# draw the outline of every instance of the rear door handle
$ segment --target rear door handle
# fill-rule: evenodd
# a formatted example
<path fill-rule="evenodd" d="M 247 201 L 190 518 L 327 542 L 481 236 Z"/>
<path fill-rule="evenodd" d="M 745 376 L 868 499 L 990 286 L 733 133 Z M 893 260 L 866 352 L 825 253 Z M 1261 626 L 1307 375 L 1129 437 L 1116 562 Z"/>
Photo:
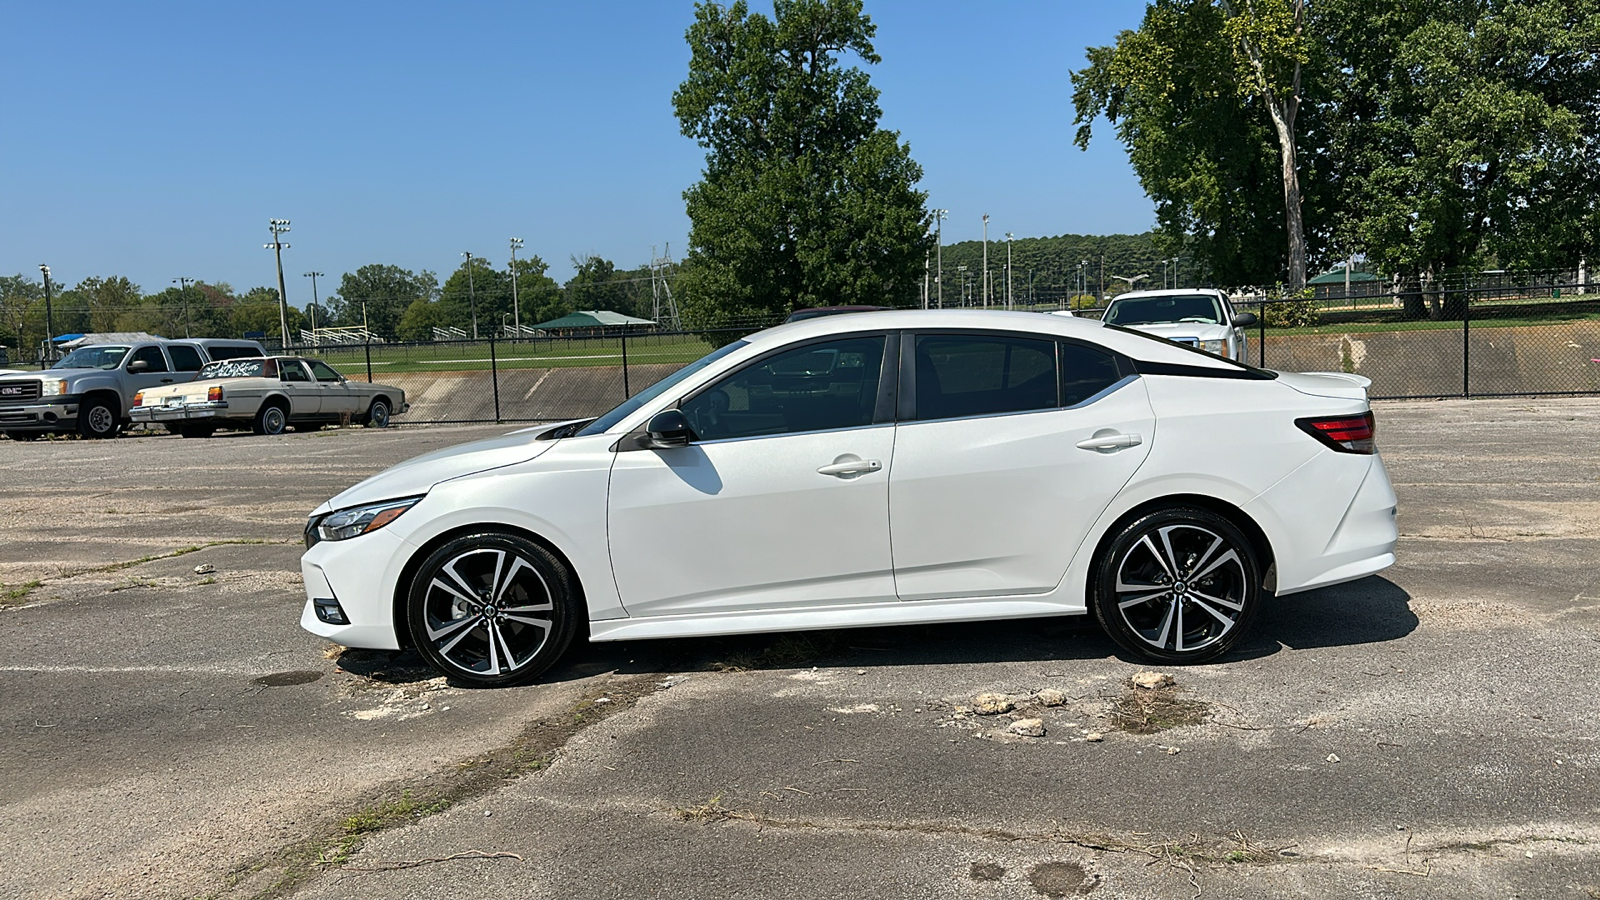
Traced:
<path fill-rule="evenodd" d="M 173 383 L 174 379 L 168 378 L 164 378 L 160 380 L 162 384 L 168 384 Z"/>
<path fill-rule="evenodd" d="M 1076 446 L 1081 449 L 1100 451 L 1113 451 L 1138 445 L 1142 443 L 1142 437 L 1136 434 L 1111 433 L 1113 434 L 1100 434 L 1077 443 Z"/>
<path fill-rule="evenodd" d="M 854 460 L 842 461 L 821 467 L 816 471 L 820 474 L 839 477 L 846 477 L 879 471 L 882 467 L 881 461 L 874 459 L 863 460 L 858 459 Z"/>

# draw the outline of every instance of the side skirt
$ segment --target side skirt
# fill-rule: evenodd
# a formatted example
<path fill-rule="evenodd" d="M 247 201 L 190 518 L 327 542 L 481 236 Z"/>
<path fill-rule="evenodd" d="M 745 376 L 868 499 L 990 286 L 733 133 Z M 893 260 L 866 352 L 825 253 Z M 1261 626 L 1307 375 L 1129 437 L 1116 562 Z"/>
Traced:
<path fill-rule="evenodd" d="M 1032 599 L 984 598 L 941 600 L 903 601 L 810 609 L 617 619 L 590 622 L 590 640 L 598 642 L 656 638 L 675 638 L 828 629 L 1047 617 L 1085 614 L 1088 608 Z"/>

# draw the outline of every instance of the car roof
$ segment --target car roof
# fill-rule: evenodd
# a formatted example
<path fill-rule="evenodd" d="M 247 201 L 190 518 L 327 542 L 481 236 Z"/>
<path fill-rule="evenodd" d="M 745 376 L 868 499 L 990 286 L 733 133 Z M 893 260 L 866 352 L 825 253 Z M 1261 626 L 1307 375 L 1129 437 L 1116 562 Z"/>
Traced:
<path fill-rule="evenodd" d="M 1113 297 L 1111 302 L 1126 299 L 1134 299 L 1150 297 L 1166 297 L 1204 295 L 1225 298 L 1225 294 L 1220 290 L 1213 288 L 1190 288 L 1186 289 L 1159 289 L 1124 292 Z"/>
<path fill-rule="evenodd" d="M 776 326 L 745 338 L 758 353 L 798 340 L 840 334 L 900 330 L 945 329 L 1014 331 L 1050 337 L 1075 338 L 1094 343 L 1138 360 L 1227 369 L 1237 369 L 1237 364 L 1142 333 L 1103 324 L 1097 319 L 1016 311 L 963 309 L 959 310 L 887 310 L 868 316 L 840 315 L 818 317 Z"/>

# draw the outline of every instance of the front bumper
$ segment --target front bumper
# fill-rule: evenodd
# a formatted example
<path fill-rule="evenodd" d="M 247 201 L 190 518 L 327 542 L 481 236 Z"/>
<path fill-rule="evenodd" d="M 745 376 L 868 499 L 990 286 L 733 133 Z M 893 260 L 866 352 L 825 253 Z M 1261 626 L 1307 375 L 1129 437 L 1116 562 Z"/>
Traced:
<path fill-rule="evenodd" d="M 132 408 L 129 413 L 131 420 L 136 423 L 166 422 L 214 418 L 225 415 L 228 407 L 227 401 L 207 401 L 202 403 L 173 406 L 141 406 Z"/>
<path fill-rule="evenodd" d="M 371 649 L 399 649 L 401 642 L 395 619 L 395 587 L 405 562 L 416 549 L 386 529 L 342 541 L 320 541 L 306 551 L 301 561 L 306 600 L 300 623 L 306 631 L 347 647 Z M 328 622 L 317 614 L 318 600 L 336 602 L 347 621 L 342 624 Z"/>
<path fill-rule="evenodd" d="M 71 430 L 76 426 L 79 404 L 79 397 L 63 397 L 56 400 L 19 406 L 0 406 L 0 428 L 11 429 Z"/>

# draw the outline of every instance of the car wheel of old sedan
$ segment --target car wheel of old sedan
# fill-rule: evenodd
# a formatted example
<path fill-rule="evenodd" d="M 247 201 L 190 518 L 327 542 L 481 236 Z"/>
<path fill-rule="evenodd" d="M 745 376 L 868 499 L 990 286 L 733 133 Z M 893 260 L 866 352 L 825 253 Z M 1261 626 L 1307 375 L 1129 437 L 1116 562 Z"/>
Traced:
<path fill-rule="evenodd" d="M 366 423 L 369 427 L 384 428 L 389 425 L 390 417 L 390 408 L 388 402 L 381 398 L 373 400 L 366 417 Z"/>
<path fill-rule="evenodd" d="M 545 671 L 563 654 L 575 635 L 579 610 L 572 579 L 565 565 L 547 550 L 522 536 L 491 532 L 456 537 L 433 552 L 420 566 L 411 586 L 408 602 L 409 628 L 418 649 L 431 664 L 459 681 L 476 686 L 502 686 L 523 682 Z"/>
<path fill-rule="evenodd" d="M 94 399 L 85 402 L 80 409 L 78 420 L 78 430 L 84 438 L 97 439 L 116 437 L 120 425 L 116 411 L 107 400 Z"/>
<path fill-rule="evenodd" d="M 287 411 L 281 404 L 274 402 L 262 406 L 256 416 L 254 423 L 254 430 L 256 434 L 265 435 L 278 435 L 284 433 L 287 426 Z"/>
<path fill-rule="evenodd" d="M 1247 630 L 1258 609 L 1261 579 L 1256 552 L 1244 534 L 1228 520 L 1206 509 L 1179 507 L 1150 513 L 1131 522 L 1117 534 L 1098 563 L 1094 611 L 1102 627 L 1123 648 L 1152 661 L 1185 665 L 1211 659 L 1229 650 Z"/>

